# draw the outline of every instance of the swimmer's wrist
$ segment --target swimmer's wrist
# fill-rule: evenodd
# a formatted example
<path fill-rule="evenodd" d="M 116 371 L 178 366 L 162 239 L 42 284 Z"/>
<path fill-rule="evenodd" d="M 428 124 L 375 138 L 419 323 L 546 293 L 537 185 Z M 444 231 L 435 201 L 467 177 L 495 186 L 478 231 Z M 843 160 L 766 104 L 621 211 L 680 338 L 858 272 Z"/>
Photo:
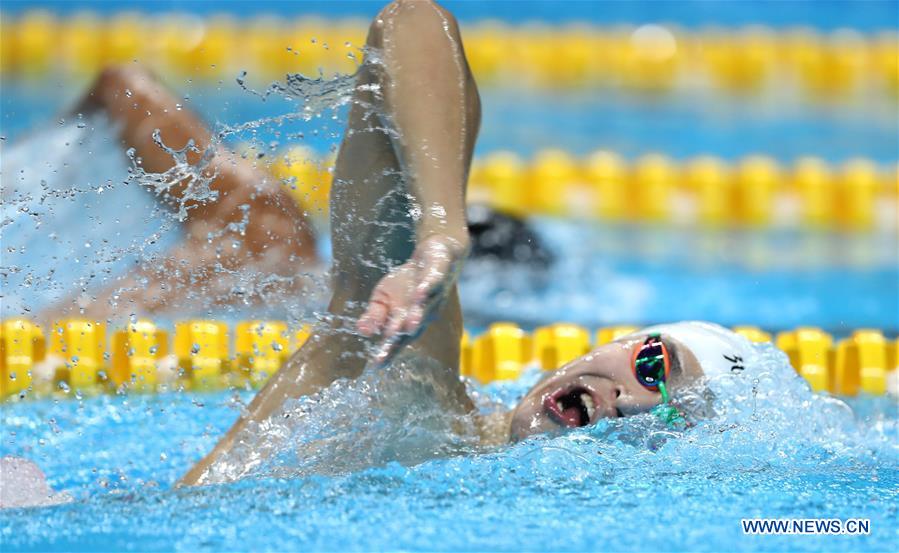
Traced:
<path fill-rule="evenodd" d="M 471 241 L 467 231 L 462 233 L 453 233 L 435 232 L 424 235 L 418 240 L 418 244 L 416 248 L 425 247 L 430 243 L 439 243 L 448 251 L 455 260 L 465 259 L 469 254 L 471 246 Z"/>

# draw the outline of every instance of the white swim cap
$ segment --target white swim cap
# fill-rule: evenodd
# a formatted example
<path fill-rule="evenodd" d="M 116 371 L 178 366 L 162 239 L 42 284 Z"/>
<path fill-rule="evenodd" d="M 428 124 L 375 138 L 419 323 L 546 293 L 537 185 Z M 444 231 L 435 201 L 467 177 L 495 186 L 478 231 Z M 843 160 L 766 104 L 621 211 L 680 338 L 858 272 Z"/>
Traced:
<path fill-rule="evenodd" d="M 739 374 L 746 370 L 753 356 L 753 349 L 748 339 L 716 324 L 696 321 L 658 325 L 640 330 L 638 334 L 657 333 L 667 335 L 689 348 L 699 362 L 705 376 L 711 379 L 726 374 Z"/>

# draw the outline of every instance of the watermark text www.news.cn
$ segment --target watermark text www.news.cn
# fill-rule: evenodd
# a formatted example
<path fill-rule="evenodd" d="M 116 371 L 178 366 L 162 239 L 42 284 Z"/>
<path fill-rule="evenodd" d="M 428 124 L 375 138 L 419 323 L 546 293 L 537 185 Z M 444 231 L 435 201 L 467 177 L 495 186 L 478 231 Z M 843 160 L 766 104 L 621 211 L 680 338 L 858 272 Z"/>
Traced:
<path fill-rule="evenodd" d="M 741 519 L 743 534 L 759 535 L 868 535 L 870 531 L 870 520 L 852 518 L 843 520 L 837 519 Z"/>

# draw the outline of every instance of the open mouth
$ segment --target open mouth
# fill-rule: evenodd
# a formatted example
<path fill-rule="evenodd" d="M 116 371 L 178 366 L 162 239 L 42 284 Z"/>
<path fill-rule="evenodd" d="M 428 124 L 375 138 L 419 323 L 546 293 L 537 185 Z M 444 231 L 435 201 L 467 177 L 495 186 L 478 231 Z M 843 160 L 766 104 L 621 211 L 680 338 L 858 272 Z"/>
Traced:
<path fill-rule="evenodd" d="M 563 426 L 571 428 L 587 426 L 593 422 L 596 409 L 596 400 L 592 392 L 583 386 L 575 386 L 560 390 L 546 397 L 544 401 L 544 406 L 554 420 Z"/>

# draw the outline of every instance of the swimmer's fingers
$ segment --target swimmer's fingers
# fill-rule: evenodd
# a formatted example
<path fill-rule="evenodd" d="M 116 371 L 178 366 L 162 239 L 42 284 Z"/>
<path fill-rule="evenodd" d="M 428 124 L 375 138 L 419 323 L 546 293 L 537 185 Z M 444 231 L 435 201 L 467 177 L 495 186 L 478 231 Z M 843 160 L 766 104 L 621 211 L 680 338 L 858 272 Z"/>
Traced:
<path fill-rule="evenodd" d="M 382 335 L 383 339 L 376 349 L 373 359 L 380 367 L 386 366 L 395 355 L 407 344 L 416 339 L 422 329 L 422 312 L 420 307 L 416 315 L 416 308 L 405 309 L 399 307 L 393 314 Z"/>
<path fill-rule="evenodd" d="M 395 336 L 405 331 L 409 313 L 407 307 L 399 305 L 395 305 L 391 310 L 389 319 L 382 333 L 383 338 L 386 340 L 390 340 Z"/>
<path fill-rule="evenodd" d="M 358 331 L 368 336 L 380 334 L 381 340 L 372 359 L 381 365 L 385 364 L 407 343 L 419 335 L 428 317 L 439 305 L 445 294 L 455 258 L 451 249 L 441 242 L 433 241 L 420 250 L 418 255 L 383 278 L 373 292 L 366 310 L 357 323 Z"/>
<path fill-rule="evenodd" d="M 408 310 L 400 306 L 395 305 L 390 312 L 388 320 L 381 333 L 382 340 L 378 345 L 373 356 L 374 362 L 381 366 L 385 366 L 400 349 L 411 339 L 411 335 L 405 331 L 408 319 Z"/>
<path fill-rule="evenodd" d="M 390 309 L 389 318 L 381 333 L 381 340 L 372 359 L 380 366 L 385 366 L 401 348 L 415 338 L 420 330 L 422 317 L 420 308 L 413 306 L 409 307 L 399 304 L 393 304 Z"/>
<path fill-rule="evenodd" d="M 409 308 L 405 323 L 403 327 L 403 332 L 412 334 L 418 331 L 424 319 L 426 306 L 419 304 L 413 304 Z"/>
<path fill-rule="evenodd" d="M 407 330 L 410 311 L 409 306 L 404 303 L 382 289 L 380 284 L 375 290 L 366 310 L 357 322 L 357 329 L 365 335 L 370 336 L 381 333 L 382 338 L 389 339 L 398 334 Z"/>
<path fill-rule="evenodd" d="M 390 297 L 379 284 L 373 292 L 366 310 L 357 322 L 357 329 L 363 334 L 367 336 L 378 334 L 387 322 L 390 315 Z"/>
<path fill-rule="evenodd" d="M 388 307 L 381 303 L 371 302 L 366 311 L 357 322 L 357 330 L 365 336 L 371 336 L 377 334 L 387 320 L 388 313 Z"/>

